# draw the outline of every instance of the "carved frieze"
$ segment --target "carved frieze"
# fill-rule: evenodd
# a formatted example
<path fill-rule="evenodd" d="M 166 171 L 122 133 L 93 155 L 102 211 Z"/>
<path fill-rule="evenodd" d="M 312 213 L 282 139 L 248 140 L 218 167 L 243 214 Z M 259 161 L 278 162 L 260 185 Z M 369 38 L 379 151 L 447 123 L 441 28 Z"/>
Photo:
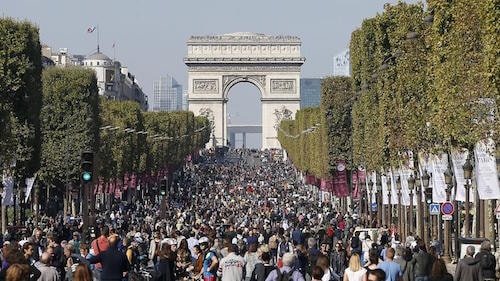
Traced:
<path fill-rule="evenodd" d="M 193 93 L 197 94 L 212 93 L 217 93 L 218 91 L 218 80 L 216 79 L 194 79 L 193 82 Z"/>
<path fill-rule="evenodd" d="M 295 91 L 295 80 L 293 79 L 271 79 L 271 92 L 274 93 L 294 93 Z"/>
<path fill-rule="evenodd" d="M 208 71 L 213 72 L 300 72 L 300 66 L 291 66 L 269 65 L 265 66 L 253 65 L 233 65 L 229 66 L 221 65 L 198 65 L 194 66 L 189 66 L 188 69 L 191 72 L 204 72 Z"/>

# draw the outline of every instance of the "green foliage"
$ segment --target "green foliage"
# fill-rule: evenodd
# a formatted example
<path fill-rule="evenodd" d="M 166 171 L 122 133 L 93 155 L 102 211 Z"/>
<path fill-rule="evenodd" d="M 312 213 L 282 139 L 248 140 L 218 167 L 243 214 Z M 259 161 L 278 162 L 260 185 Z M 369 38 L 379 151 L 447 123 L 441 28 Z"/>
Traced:
<path fill-rule="evenodd" d="M 322 85 L 321 106 L 321 111 L 324 115 L 326 129 L 328 162 L 332 176 L 336 170 L 336 164 L 338 160 L 345 160 L 348 168 L 357 166 L 352 161 L 352 130 L 351 113 L 352 105 L 355 99 L 355 95 L 353 95 L 352 86 L 353 82 L 351 78 L 347 77 L 329 77 L 324 79 Z"/>
<path fill-rule="evenodd" d="M 82 151 L 87 150 L 97 152 L 99 145 L 99 128 L 101 123 L 99 113 L 99 103 L 97 83 L 94 71 L 81 68 L 52 68 L 44 71 L 43 76 L 43 107 L 41 112 L 42 134 L 42 151 L 40 177 L 45 183 L 60 186 L 65 183 L 66 178 L 69 182 L 78 182 L 80 173 L 80 159 Z"/>
<path fill-rule="evenodd" d="M 40 125 L 39 114 L 41 106 L 41 73 L 42 69 L 41 62 L 41 52 L 38 28 L 28 22 L 19 22 L 9 18 L 1 18 L 0 23 L 0 77 L 0 133 L 1 137 L 0 142 L 0 167 L 5 167 L 16 161 L 15 174 L 20 179 L 31 175 L 38 170 L 40 150 Z"/>
<path fill-rule="evenodd" d="M 282 120 L 278 132 L 278 139 L 281 145 L 287 152 L 289 157 L 298 169 L 314 175 L 320 178 L 324 178 L 329 175 L 328 168 L 325 164 L 327 162 L 326 154 L 325 132 L 327 131 L 322 128 L 321 121 L 322 118 L 320 109 L 317 106 L 296 111 L 295 120 Z"/>
<path fill-rule="evenodd" d="M 500 84 L 500 24 L 500 0 L 485 0 L 480 11 L 480 18 L 484 21 L 482 30 L 483 34 L 484 69 L 483 71 L 486 81 L 485 85 L 486 87 L 485 92 L 489 93 L 493 97 L 496 102 L 495 113 L 498 117 L 500 111 L 498 110 L 499 106 Z M 500 143 L 500 134 L 493 134 L 496 144 Z M 498 133 L 500 130 L 500 122 L 496 122 L 494 130 Z"/>
<path fill-rule="evenodd" d="M 112 177 L 121 177 L 127 173 L 131 174 L 136 173 L 140 170 L 141 162 L 141 156 L 144 157 L 145 146 L 146 142 L 146 135 L 137 133 L 144 130 L 144 120 L 139 104 L 131 101 L 113 101 L 101 99 L 101 114 L 102 124 L 108 126 L 112 126 L 120 129 L 103 129 L 100 134 L 101 144 L 99 148 L 100 175 L 106 180 Z M 133 130 L 124 130 L 128 128 Z"/>
<path fill-rule="evenodd" d="M 471 148 L 479 140 L 489 135 L 495 125 L 487 119 L 488 105 L 484 102 L 490 99 L 496 103 L 497 93 L 493 88 L 491 83 L 495 78 L 491 79 L 485 72 L 488 68 L 488 61 L 484 42 L 489 42 L 488 36 L 483 32 L 491 27 L 491 23 L 485 13 L 491 15 L 495 14 L 495 8 L 491 11 L 484 10 L 491 8 L 490 1 L 483 0 L 470 2 L 461 0 L 451 2 L 443 0 L 433 0 L 428 3 L 433 7 L 435 16 L 430 35 L 431 55 L 431 61 L 434 81 L 433 86 L 434 90 L 432 94 L 434 98 L 433 108 L 435 113 L 432 120 L 432 126 L 436 126 L 440 139 L 455 146 Z M 498 22 L 493 25 L 498 26 Z M 498 44 L 494 48 L 498 49 Z M 498 15 L 498 7 L 496 9 Z"/>

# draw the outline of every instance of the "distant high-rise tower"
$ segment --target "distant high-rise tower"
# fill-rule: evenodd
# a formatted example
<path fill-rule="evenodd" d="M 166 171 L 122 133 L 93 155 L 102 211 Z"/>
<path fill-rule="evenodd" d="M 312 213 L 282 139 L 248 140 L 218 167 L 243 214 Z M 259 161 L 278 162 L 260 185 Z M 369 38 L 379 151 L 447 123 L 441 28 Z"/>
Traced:
<path fill-rule="evenodd" d="M 322 78 L 300 78 L 300 96 L 301 100 L 300 105 L 301 108 L 312 107 L 316 107 L 320 105 L 321 97 L 321 88 Z"/>
<path fill-rule="evenodd" d="M 333 57 L 333 76 L 350 76 L 350 53 L 349 48 L 341 53 Z"/>
<path fill-rule="evenodd" d="M 160 80 L 154 81 L 153 86 L 153 92 L 152 96 L 149 100 L 149 105 L 150 111 L 177 111 L 182 110 L 183 102 L 183 87 L 172 77 L 168 75 L 160 77 Z"/>

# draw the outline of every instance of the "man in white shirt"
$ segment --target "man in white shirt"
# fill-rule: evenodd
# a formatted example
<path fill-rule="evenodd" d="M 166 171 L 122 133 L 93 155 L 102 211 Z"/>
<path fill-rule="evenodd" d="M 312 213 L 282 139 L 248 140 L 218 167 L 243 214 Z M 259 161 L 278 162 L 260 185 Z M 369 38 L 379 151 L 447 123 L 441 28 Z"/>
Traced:
<path fill-rule="evenodd" d="M 236 252 L 238 249 L 237 245 L 231 244 L 228 248 L 229 254 L 225 257 L 221 259 L 218 270 L 217 275 L 221 277 L 221 281 L 236 281 L 243 280 L 245 264 L 244 258 L 236 254 Z"/>

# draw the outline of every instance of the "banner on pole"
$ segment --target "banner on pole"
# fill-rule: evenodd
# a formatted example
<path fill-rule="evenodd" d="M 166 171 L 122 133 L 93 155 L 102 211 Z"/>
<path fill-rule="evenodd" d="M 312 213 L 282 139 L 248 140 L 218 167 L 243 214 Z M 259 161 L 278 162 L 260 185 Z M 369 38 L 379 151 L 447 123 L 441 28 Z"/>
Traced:
<path fill-rule="evenodd" d="M 3 172 L 2 183 L 3 187 L 2 198 L 2 205 L 5 206 L 12 206 L 14 202 L 13 201 L 13 193 L 14 181 L 13 177 L 4 170 Z"/>
<path fill-rule="evenodd" d="M 455 176 L 456 184 L 456 191 L 454 195 L 455 200 L 458 201 L 465 202 L 465 182 L 464 175 L 463 166 L 468 156 L 469 152 L 467 149 L 461 148 L 463 149 L 452 149 L 451 154 L 452 156 L 453 172 Z M 474 202 L 473 190 L 470 189 L 469 195 L 470 202 Z"/>
<path fill-rule="evenodd" d="M 446 202 L 446 185 L 445 181 L 444 174 L 448 166 L 448 155 L 442 152 L 440 156 L 434 155 L 431 156 L 432 190 L 432 194 L 433 202 L 437 203 L 441 203 Z"/>
<path fill-rule="evenodd" d="M 496 199 L 500 199 L 500 191 L 499 182 L 497 174 L 496 160 L 494 154 L 495 149 L 495 145 L 492 139 L 490 139 L 483 141 L 479 141 L 476 145 L 474 150 L 475 162 L 475 169 L 477 189 L 479 195 L 479 199 L 483 200 Z"/>
<path fill-rule="evenodd" d="M 32 189 L 37 176 L 37 173 L 35 173 L 34 177 L 30 178 L 26 178 L 25 181 L 26 187 L 26 191 L 24 201 L 24 203 L 26 203 L 31 193 L 31 191 Z"/>

